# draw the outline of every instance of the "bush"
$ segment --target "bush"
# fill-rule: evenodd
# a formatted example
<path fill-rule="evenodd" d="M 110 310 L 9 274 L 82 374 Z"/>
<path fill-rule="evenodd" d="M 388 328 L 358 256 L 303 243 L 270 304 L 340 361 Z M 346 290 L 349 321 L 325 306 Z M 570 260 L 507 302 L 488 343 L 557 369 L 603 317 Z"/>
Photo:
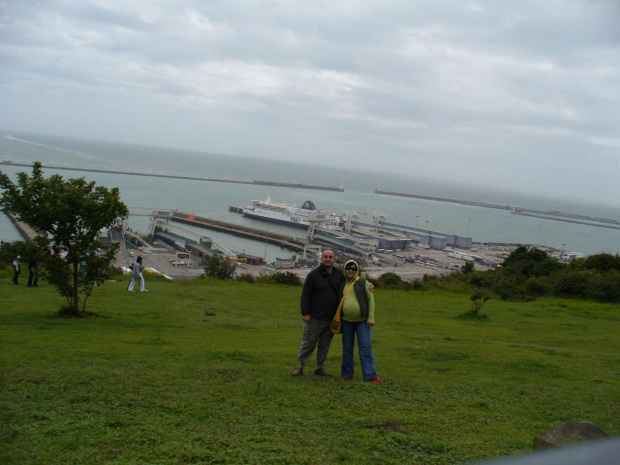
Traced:
<path fill-rule="evenodd" d="M 602 254 L 593 255 L 585 259 L 584 267 L 587 269 L 591 269 L 603 272 L 606 272 L 612 270 L 620 270 L 620 257 L 605 253 L 600 253 Z"/>
<path fill-rule="evenodd" d="M 206 277 L 213 277 L 223 280 L 232 280 L 236 269 L 236 265 L 226 257 L 222 257 L 215 255 L 205 256 L 199 265 L 204 268 Z"/>
<path fill-rule="evenodd" d="M 602 274 L 592 276 L 589 281 L 587 288 L 587 297 L 589 297 L 602 302 L 620 302 L 620 272 L 614 269 L 610 271 Z"/>
<path fill-rule="evenodd" d="M 240 282 L 253 283 L 255 283 L 256 279 L 251 273 L 244 273 L 237 276 L 236 280 Z"/>
<path fill-rule="evenodd" d="M 379 276 L 377 281 L 378 285 L 377 287 L 387 289 L 392 289 L 409 290 L 413 289 L 412 284 L 408 282 L 403 280 L 400 276 L 392 272 L 388 272 Z"/>
<path fill-rule="evenodd" d="M 286 271 L 288 272 L 276 272 L 269 275 L 261 275 L 260 277 L 256 278 L 255 282 L 259 283 L 272 284 L 281 284 L 293 286 L 301 286 L 302 284 L 300 278 L 294 273 Z"/>
<path fill-rule="evenodd" d="M 553 295 L 560 297 L 585 297 L 587 292 L 588 282 L 593 273 L 586 271 L 581 272 L 567 273 L 560 276 L 552 287 L 551 291 Z"/>
<path fill-rule="evenodd" d="M 497 281 L 493 287 L 493 291 L 500 296 L 501 299 L 505 301 L 523 301 L 526 299 L 526 295 L 525 286 L 520 284 L 517 280 L 513 280 L 507 277 L 505 277 Z"/>
<path fill-rule="evenodd" d="M 547 277 L 532 277 L 526 281 L 525 290 L 528 296 L 539 297 L 545 296 L 550 294 L 551 288 L 551 280 Z"/>

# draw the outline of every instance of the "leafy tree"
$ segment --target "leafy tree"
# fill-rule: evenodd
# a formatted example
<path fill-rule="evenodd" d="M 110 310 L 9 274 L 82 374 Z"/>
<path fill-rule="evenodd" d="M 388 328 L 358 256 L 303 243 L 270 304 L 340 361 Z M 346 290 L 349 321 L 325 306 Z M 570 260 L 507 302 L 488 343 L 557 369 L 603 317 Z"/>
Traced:
<path fill-rule="evenodd" d="M 472 302 L 472 306 L 470 311 L 472 315 L 479 316 L 479 312 L 485 303 L 489 300 L 489 296 L 478 291 L 477 291 L 469 297 Z"/>
<path fill-rule="evenodd" d="M 41 277 L 50 282 L 67 301 L 70 314 L 75 317 L 83 316 L 88 298 L 91 294 L 95 285 L 103 283 L 111 269 L 109 264 L 113 261 L 118 244 L 114 244 L 104 253 L 97 252 L 101 245 L 97 238 L 99 231 L 112 225 L 117 218 L 128 216 L 128 209 L 121 200 L 118 188 L 109 189 L 87 181 L 83 178 L 64 180 L 59 174 L 44 178 L 40 162 L 34 162 L 31 176 L 23 172 L 17 174 L 17 184 L 13 183 L 8 176 L 0 171 L 0 186 L 4 191 L 0 199 L 0 209 L 15 214 L 25 223 L 42 233 L 33 240 L 39 249 L 44 270 Z"/>
<path fill-rule="evenodd" d="M 21 261 L 26 265 L 31 255 L 36 254 L 36 248 L 34 251 L 32 245 L 24 241 L 14 241 L 12 242 L 3 242 L 0 245 L 0 261 L 9 265 L 13 262 L 18 255 L 22 256 Z"/>
<path fill-rule="evenodd" d="M 200 264 L 200 266 L 204 268 L 206 277 L 214 277 L 221 280 L 232 280 L 235 273 L 236 267 L 235 263 L 227 258 L 216 255 L 212 255 L 208 256 L 204 256 Z"/>
<path fill-rule="evenodd" d="M 536 276 L 543 276 L 555 271 L 561 269 L 563 265 L 548 256 L 544 251 L 536 249 L 529 250 L 524 246 L 520 246 L 511 253 L 504 261 L 502 265 L 502 272 L 514 275 L 518 274 L 525 278 Z"/>
<path fill-rule="evenodd" d="M 612 255 L 607 253 L 603 253 L 586 257 L 584 267 L 587 269 L 593 269 L 605 272 L 611 270 L 620 270 L 620 257 Z"/>
<path fill-rule="evenodd" d="M 467 275 L 471 273 L 475 270 L 475 266 L 473 262 L 469 261 L 467 261 L 461 269 L 460 271 L 463 275 Z"/>

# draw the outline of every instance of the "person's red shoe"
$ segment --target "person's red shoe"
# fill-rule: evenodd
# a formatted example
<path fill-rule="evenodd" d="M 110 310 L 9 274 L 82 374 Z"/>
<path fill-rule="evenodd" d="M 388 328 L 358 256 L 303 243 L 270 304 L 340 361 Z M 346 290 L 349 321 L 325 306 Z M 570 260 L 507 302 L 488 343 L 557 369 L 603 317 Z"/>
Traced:
<path fill-rule="evenodd" d="M 347 376 L 343 376 L 342 379 L 345 380 L 351 380 L 352 378 Z"/>
<path fill-rule="evenodd" d="M 385 381 L 377 377 L 378 378 L 375 378 L 371 380 L 370 381 L 370 382 L 375 383 L 384 383 Z"/>

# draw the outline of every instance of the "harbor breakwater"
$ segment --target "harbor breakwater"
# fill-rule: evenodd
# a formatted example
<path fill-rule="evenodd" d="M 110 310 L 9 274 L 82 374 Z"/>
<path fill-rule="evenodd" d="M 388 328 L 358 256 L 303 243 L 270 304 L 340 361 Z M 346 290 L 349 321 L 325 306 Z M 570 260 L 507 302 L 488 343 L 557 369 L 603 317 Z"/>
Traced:
<path fill-rule="evenodd" d="M 187 180 L 236 184 L 255 185 L 279 187 L 284 187 L 300 189 L 329 191 L 338 192 L 344 192 L 344 187 L 335 187 L 315 185 L 295 183 L 287 183 L 255 180 L 251 181 L 247 181 L 220 179 L 190 176 L 157 174 L 140 172 L 134 172 L 110 170 L 93 169 L 69 167 L 42 165 L 42 168 L 48 169 L 74 171 L 101 173 L 123 175 L 150 177 Z M 4 162 L 3 164 L 10 166 L 30 167 L 33 165 L 16 163 L 8 163 Z"/>
<path fill-rule="evenodd" d="M 502 204 L 470 201 L 437 197 L 403 193 L 383 191 L 378 188 L 373 191 L 377 194 L 419 199 L 426 200 L 444 202 L 487 208 L 506 210 L 513 214 L 533 217 L 555 221 L 612 229 L 620 230 L 620 221 L 611 219 L 591 217 L 556 211 L 544 211 L 525 208 L 508 204 Z"/>

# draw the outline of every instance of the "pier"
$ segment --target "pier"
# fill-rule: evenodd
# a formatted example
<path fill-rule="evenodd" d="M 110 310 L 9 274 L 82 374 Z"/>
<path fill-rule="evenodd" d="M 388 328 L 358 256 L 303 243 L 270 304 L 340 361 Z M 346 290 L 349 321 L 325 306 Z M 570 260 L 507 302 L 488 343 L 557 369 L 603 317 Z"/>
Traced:
<path fill-rule="evenodd" d="M 508 205 L 510 204 L 503 204 L 479 202 L 445 198 L 412 194 L 384 191 L 383 191 L 378 188 L 373 191 L 378 194 L 419 199 L 444 202 L 454 203 L 473 206 L 506 210 L 512 210 L 519 207 Z"/>
<path fill-rule="evenodd" d="M 299 189 L 316 190 L 339 192 L 344 192 L 344 187 L 335 187 L 314 185 L 293 183 L 287 183 L 255 180 L 251 181 L 232 180 L 209 178 L 187 176 L 156 174 L 140 172 L 130 172 L 110 170 L 93 169 L 69 167 L 65 167 L 48 165 L 42 165 L 42 168 L 49 169 L 87 172 L 113 174 L 120 175 L 140 176 L 162 178 L 224 183 L 266 186 L 282 187 Z M 9 166 L 31 167 L 32 165 L 28 164 L 12 163 L 3 162 L 4 165 Z"/>
<path fill-rule="evenodd" d="M 5 212 L 6 216 L 9 218 L 25 241 L 30 242 L 34 240 L 34 238 L 38 235 L 36 231 L 31 227 L 27 224 L 21 221 L 13 214 L 9 212 Z"/>
<path fill-rule="evenodd" d="M 175 212 L 171 220 L 172 221 L 218 231 L 224 233 L 262 242 L 266 242 L 275 245 L 297 252 L 303 252 L 305 244 L 297 241 L 289 236 L 284 235 L 247 227 L 205 217 L 191 215 L 181 212 Z"/>

